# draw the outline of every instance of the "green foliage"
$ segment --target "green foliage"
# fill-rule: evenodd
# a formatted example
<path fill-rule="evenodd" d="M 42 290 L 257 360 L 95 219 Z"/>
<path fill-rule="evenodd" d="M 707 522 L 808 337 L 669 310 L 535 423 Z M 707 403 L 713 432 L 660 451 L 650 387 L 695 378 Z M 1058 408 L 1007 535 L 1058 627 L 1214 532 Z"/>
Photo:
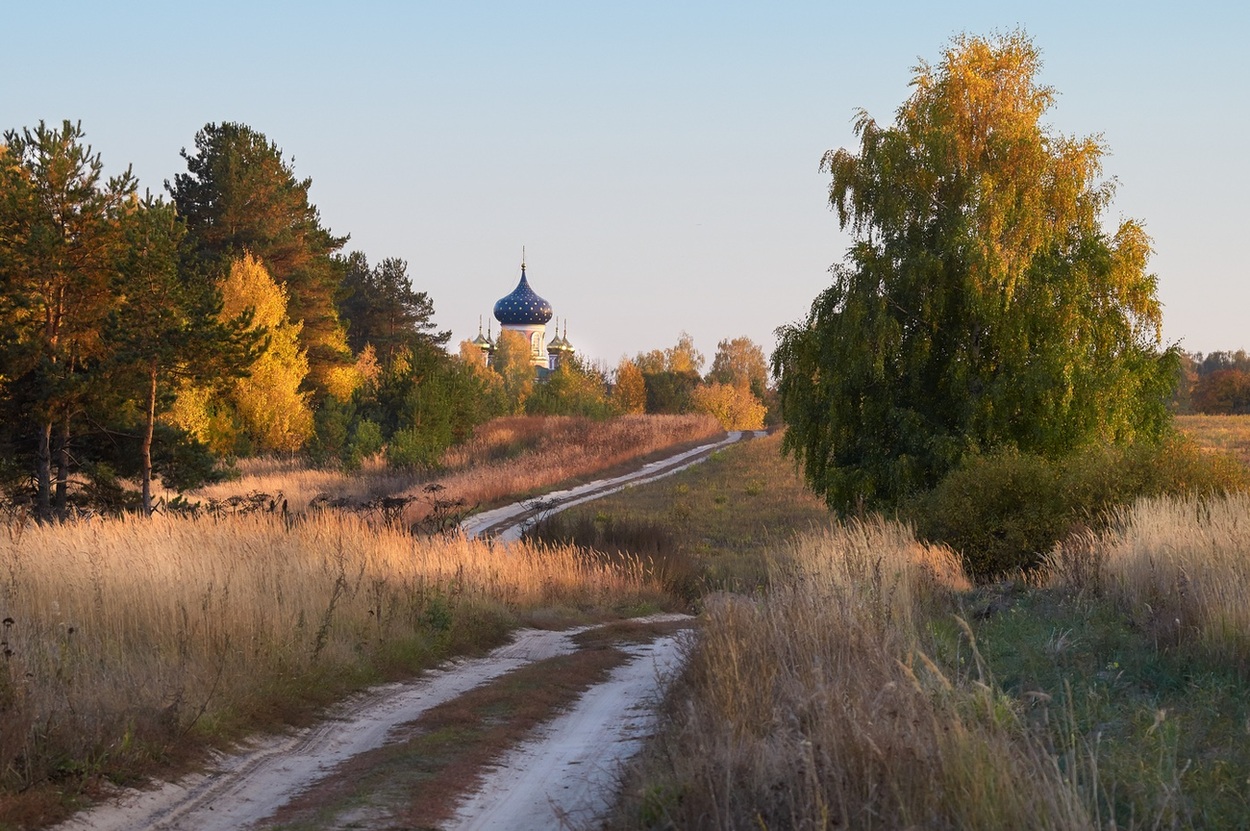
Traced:
<path fill-rule="evenodd" d="M 443 452 L 451 443 L 450 431 L 444 428 L 448 425 L 436 425 L 435 429 L 410 427 L 396 431 L 392 436 L 386 448 L 387 463 L 393 467 L 409 469 L 427 469 L 436 467 Z"/>
<path fill-rule="evenodd" d="M 999 585 L 982 587 L 966 599 L 982 658 L 1005 693 L 1019 702 L 1034 731 L 1066 761 L 1089 765 L 1088 775 L 1073 778 L 1092 792 L 1087 797 L 1098 806 L 1104 828 L 1248 828 L 1250 809 L 1243 784 L 1250 771 L 1250 745 L 1244 738 L 1250 703 L 1235 662 L 1211 659 L 1191 637 L 1171 648 L 1162 648 L 1150 630 L 1134 623 L 1112 597 L 1084 591 L 1078 598 L 1065 591 L 1025 589 L 1017 584 L 1006 591 Z M 958 673 L 958 656 L 967 655 L 964 648 L 937 657 Z"/>
<path fill-rule="evenodd" d="M 679 372 L 671 371 L 662 371 L 651 373 L 644 373 L 646 404 L 646 412 L 656 414 L 677 414 L 690 412 L 693 405 L 692 394 L 701 381 L 698 373 L 694 371 Z"/>
<path fill-rule="evenodd" d="M 206 446 L 173 427 L 157 423 L 154 428 L 152 463 L 153 473 L 159 477 L 164 487 L 180 493 L 219 481 L 223 478 L 223 472 Z"/>
<path fill-rule="evenodd" d="M 912 93 L 888 128 L 861 112 L 856 125 L 860 152 L 830 151 L 822 164 L 831 177 L 830 200 L 843 226 L 857 235 L 830 288 L 817 297 L 805 322 L 781 328 L 773 365 L 787 431 L 786 448 L 798 456 L 810 485 L 836 508 L 887 507 L 932 487 L 967 456 L 1007 448 L 1055 459 L 1085 446 L 1159 440 L 1168 430 L 1167 402 L 1176 373 L 1177 353 L 1158 349 L 1161 314 L 1154 276 L 1145 271 L 1151 243 L 1139 224 L 1126 220 L 1112 235 L 1103 231 L 1102 217 L 1114 189 L 1097 178 L 1105 148 L 1097 141 L 1054 134 L 1041 121 L 1053 102 L 1054 90 L 1038 85 L 1039 53 L 1027 36 L 1015 33 L 989 39 L 957 37 L 935 67 L 924 62 L 916 71 Z"/>
<path fill-rule="evenodd" d="M 100 388 L 98 374 L 91 371 L 104 356 L 103 324 L 120 299 L 108 289 L 126 242 L 120 217 L 136 191 L 136 183 L 129 170 L 105 181 L 99 154 L 93 154 L 80 125 L 65 121 L 58 130 L 41 123 L 34 129 L 5 131 L 0 159 L 0 325 L 0 374 L 9 393 L 17 385 L 32 406 L 24 416 L 37 422 L 35 465 L 38 516 L 43 520 L 65 516 L 73 456 L 69 448 L 76 422 Z"/>
<path fill-rule="evenodd" d="M 380 426 L 369 419 L 362 419 L 355 424 L 349 448 L 349 457 L 357 467 L 361 461 L 374 455 L 383 450 L 385 442 Z"/>
<path fill-rule="evenodd" d="M 157 419 L 168 411 L 177 381 L 204 382 L 238 378 L 257 357 L 255 350 L 264 332 L 249 329 L 249 315 L 223 319 L 220 293 L 212 282 L 197 273 L 179 268 L 179 250 L 185 231 L 172 205 L 149 196 L 125 214 L 126 251 L 113 282 L 113 290 L 121 300 L 107 321 L 103 335 L 111 353 L 105 367 L 112 393 L 143 403 L 140 447 L 142 508 L 146 514 L 153 510 L 151 487 L 154 443 L 160 440 L 192 443 L 184 448 L 167 448 L 162 455 L 193 458 L 205 448 L 181 430 L 157 430 Z M 183 483 L 204 478 L 202 473 L 174 477 Z M 125 407 L 111 406 L 113 413 Z"/>
<path fill-rule="evenodd" d="M 322 400 L 314 413 L 314 430 L 307 449 L 311 461 L 318 465 L 345 465 L 350 455 L 349 440 L 356 409 L 353 404 L 341 402 L 335 396 L 329 396 Z"/>
<path fill-rule="evenodd" d="M 1065 534 L 1075 520 L 1074 506 L 1061 495 L 1061 473 L 1056 463 L 1032 454 L 1000 453 L 977 457 L 948 475 L 920 501 L 914 515 L 918 535 L 927 540 L 946 543 L 962 555 L 966 572 L 976 579 L 1038 565 L 1043 555 Z"/>
<path fill-rule="evenodd" d="M 959 468 L 948 474 L 933 490 L 903 506 L 903 514 L 915 523 L 918 535 L 927 540 L 945 543 L 962 554 L 969 575 L 982 579 L 1039 566 L 1055 544 L 1077 529 L 1103 526 L 1114 509 L 1125 506 L 1139 498 L 1175 494 L 1217 495 L 1250 488 L 1250 473 L 1231 458 L 1203 451 L 1186 439 L 1174 437 L 1160 444 L 1143 443 L 1125 447 L 1095 447 L 1058 460 L 1014 452 L 1001 452 L 971 457 Z"/>
<path fill-rule="evenodd" d="M 603 374 L 588 366 L 579 358 L 571 355 L 564 359 L 556 370 L 548 374 L 542 382 L 537 384 L 525 401 L 524 407 L 526 415 L 563 415 L 605 418 L 614 412 L 607 395 L 607 382 Z"/>
<path fill-rule="evenodd" d="M 332 382 L 333 370 L 351 363 L 334 301 L 342 276 L 342 265 L 332 257 L 348 239 L 334 236 L 322 226 L 318 209 L 307 198 L 312 179 L 298 180 L 276 144 L 246 125 L 235 123 L 209 123 L 195 135 L 195 153 L 181 151 L 189 172 L 176 175 L 168 187 L 180 215 L 185 219 L 196 258 L 219 276 L 246 251 L 265 264 L 275 281 L 289 294 L 290 320 L 303 322 L 299 345 L 307 351 L 312 382 L 322 389 Z"/>
<path fill-rule="evenodd" d="M 364 254 L 354 251 L 344 262 L 345 274 L 340 293 L 339 310 L 348 327 L 347 343 L 354 352 L 359 352 L 371 343 L 383 365 L 388 365 L 400 350 L 421 345 L 445 346 L 451 332 L 436 332 L 432 319 L 434 312 L 433 302 L 427 293 L 414 291 L 407 273 L 407 264 L 403 259 L 387 258 L 371 270 Z"/>

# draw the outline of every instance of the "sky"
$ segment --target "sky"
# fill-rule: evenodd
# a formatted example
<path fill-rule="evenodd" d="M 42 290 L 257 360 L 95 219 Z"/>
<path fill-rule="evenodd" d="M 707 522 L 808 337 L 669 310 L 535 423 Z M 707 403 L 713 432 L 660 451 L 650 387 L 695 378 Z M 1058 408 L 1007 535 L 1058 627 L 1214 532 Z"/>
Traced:
<path fill-rule="evenodd" d="M 886 123 L 908 95 L 913 66 L 937 60 L 954 35 L 1025 30 L 1044 54 L 1041 81 L 1060 93 L 1047 122 L 1066 135 L 1100 134 L 1110 150 L 1103 172 L 1119 184 L 1106 220 L 1141 219 L 1153 238 L 1166 341 L 1197 352 L 1250 348 L 1250 275 L 1242 249 L 1250 233 L 1250 48 L 1250 3 L 1215 2 L 1187 8 L 1172 2 L 733 2 L 315 2 L 81 2 L 0 0 L 0 51 L 7 69 L 0 90 L 0 128 L 78 120 L 110 173 L 132 166 L 141 186 L 157 193 L 187 166 L 179 154 L 207 122 L 242 121 L 275 142 L 310 188 L 324 225 L 373 261 L 403 257 L 415 287 L 433 298 L 436 324 L 464 340 L 517 283 L 523 246 L 531 287 L 551 303 L 577 350 L 612 367 L 621 356 L 673 345 L 687 331 L 710 361 L 720 340 L 746 335 L 771 353 L 776 327 L 802 319 L 850 243 L 828 206 L 828 176 L 818 169 L 826 150 L 857 147 L 851 125 L 859 108 Z"/>

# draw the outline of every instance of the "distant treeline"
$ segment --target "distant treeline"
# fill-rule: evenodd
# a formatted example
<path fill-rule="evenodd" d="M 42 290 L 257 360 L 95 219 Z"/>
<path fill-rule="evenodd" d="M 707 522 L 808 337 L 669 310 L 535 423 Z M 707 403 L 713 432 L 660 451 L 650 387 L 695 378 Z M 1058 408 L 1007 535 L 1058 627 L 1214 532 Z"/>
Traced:
<path fill-rule="evenodd" d="M 165 182 L 165 195 L 142 194 L 130 170 L 109 179 L 78 123 L 5 131 L 0 153 L 0 486 L 8 505 L 30 509 L 42 521 L 65 517 L 76 507 L 153 510 L 153 479 L 178 492 L 220 476 L 232 459 L 260 453 L 302 453 L 313 463 L 351 468 L 377 453 L 396 466 L 435 466 L 446 447 L 469 438 L 475 426 L 494 416 L 519 413 L 605 416 L 620 412 L 710 412 L 728 426 L 753 427 L 762 424 L 768 372 L 761 349 L 745 338 L 723 341 L 707 379 L 698 374 L 703 360 L 686 335 L 673 349 L 625 358 L 614 373 L 574 355 L 538 384 L 525 342 L 501 335 L 490 360 L 470 341 L 449 354 L 450 332 L 436 329 L 430 295 L 414 289 L 404 260 L 391 257 L 372 265 L 362 252 L 344 253 L 349 237 L 332 234 L 308 198 L 311 179 L 299 179 L 277 145 L 245 124 L 211 122 L 196 134 L 194 150 L 181 150 L 188 170 Z"/>
<path fill-rule="evenodd" d="M 1174 409 L 1180 413 L 1235 415 L 1250 414 L 1250 356 L 1244 350 L 1204 353 L 1182 353 L 1180 372 L 1174 402 Z"/>

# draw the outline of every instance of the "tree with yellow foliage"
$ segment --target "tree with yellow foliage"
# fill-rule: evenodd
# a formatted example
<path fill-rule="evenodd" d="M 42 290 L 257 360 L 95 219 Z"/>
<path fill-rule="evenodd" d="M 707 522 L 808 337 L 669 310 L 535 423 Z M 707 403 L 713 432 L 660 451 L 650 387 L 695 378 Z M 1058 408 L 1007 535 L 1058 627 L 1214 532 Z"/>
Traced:
<path fill-rule="evenodd" d="M 725 430 L 762 430 L 767 409 L 752 392 L 748 383 L 726 384 L 713 382 L 698 386 L 691 393 L 692 408 L 696 412 L 708 414 L 716 418 Z"/>
<path fill-rule="evenodd" d="M 287 292 L 276 284 L 260 261 L 248 253 L 233 261 L 221 287 L 223 303 L 221 318 L 228 321 L 251 311 L 251 331 L 265 331 L 268 345 L 252 363 L 247 376 L 236 379 L 227 386 L 223 403 L 208 389 L 187 385 L 181 389 L 171 417 L 176 424 L 224 455 L 238 450 L 242 438 L 259 450 L 297 452 L 312 434 L 313 422 L 308 393 L 300 390 L 309 368 L 306 352 L 299 346 L 302 324 L 291 322 L 287 316 Z"/>
<path fill-rule="evenodd" d="M 623 357 L 617 367 L 615 384 L 612 394 L 612 401 L 617 411 L 623 414 L 638 413 L 646 412 L 646 388 L 644 375 L 637 363 Z"/>
<path fill-rule="evenodd" d="M 535 369 L 530 360 L 531 351 L 528 339 L 521 333 L 509 330 L 502 330 L 499 336 L 491 363 L 491 367 L 500 377 L 504 393 L 505 407 L 509 413 L 518 414 L 524 411 L 525 401 L 533 390 L 535 377 Z"/>

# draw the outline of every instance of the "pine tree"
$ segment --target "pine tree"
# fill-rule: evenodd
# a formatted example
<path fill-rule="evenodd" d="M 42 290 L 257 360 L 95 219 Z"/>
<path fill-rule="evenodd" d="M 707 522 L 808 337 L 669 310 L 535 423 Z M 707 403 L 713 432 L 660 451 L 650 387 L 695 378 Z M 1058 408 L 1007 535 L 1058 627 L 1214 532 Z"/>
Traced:
<path fill-rule="evenodd" d="M 81 125 L 65 121 L 59 130 L 45 126 L 5 133 L 4 165 L 0 165 L 0 225 L 5 231 L 0 247 L 0 277 L 3 281 L 0 313 L 6 384 L 19 385 L 37 426 L 35 474 L 37 516 L 43 521 L 65 516 L 72 456 L 70 444 L 74 423 L 92 394 L 93 368 L 102 356 L 102 326 L 117 302 L 110 287 L 124 244 L 119 217 L 137 187 L 129 169 L 119 176 L 103 180 L 101 159 L 85 142 Z"/>
<path fill-rule="evenodd" d="M 106 326 L 105 339 L 110 348 L 109 373 L 116 391 L 126 395 L 132 390 L 143 404 L 140 458 L 142 510 L 150 515 L 152 509 L 153 443 L 157 419 L 169 405 L 177 381 L 202 382 L 238 377 L 255 358 L 257 333 L 248 331 L 249 317 L 224 317 L 219 292 L 210 284 L 179 271 L 179 246 L 185 232 L 172 205 L 150 197 L 134 205 L 125 217 L 126 253 L 115 277 L 114 292 L 119 301 Z"/>
<path fill-rule="evenodd" d="M 312 179 L 296 179 L 292 160 L 289 164 L 276 144 L 248 126 L 236 123 L 210 123 L 195 135 L 196 153 L 181 152 L 189 171 L 166 184 L 181 216 L 186 220 L 195 255 L 220 277 L 246 252 L 262 262 L 271 276 L 289 297 L 289 319 L 302 323 L 300 341 L 308 356 L 312 385 L 324 392 L 332 385 L 333 369 L 352 364 L 334 301 L 342 279 L 342 265 L 333 256 L 349 238 L 335 236 L 322 226 L 318 210 L 307 199 Z"/>

